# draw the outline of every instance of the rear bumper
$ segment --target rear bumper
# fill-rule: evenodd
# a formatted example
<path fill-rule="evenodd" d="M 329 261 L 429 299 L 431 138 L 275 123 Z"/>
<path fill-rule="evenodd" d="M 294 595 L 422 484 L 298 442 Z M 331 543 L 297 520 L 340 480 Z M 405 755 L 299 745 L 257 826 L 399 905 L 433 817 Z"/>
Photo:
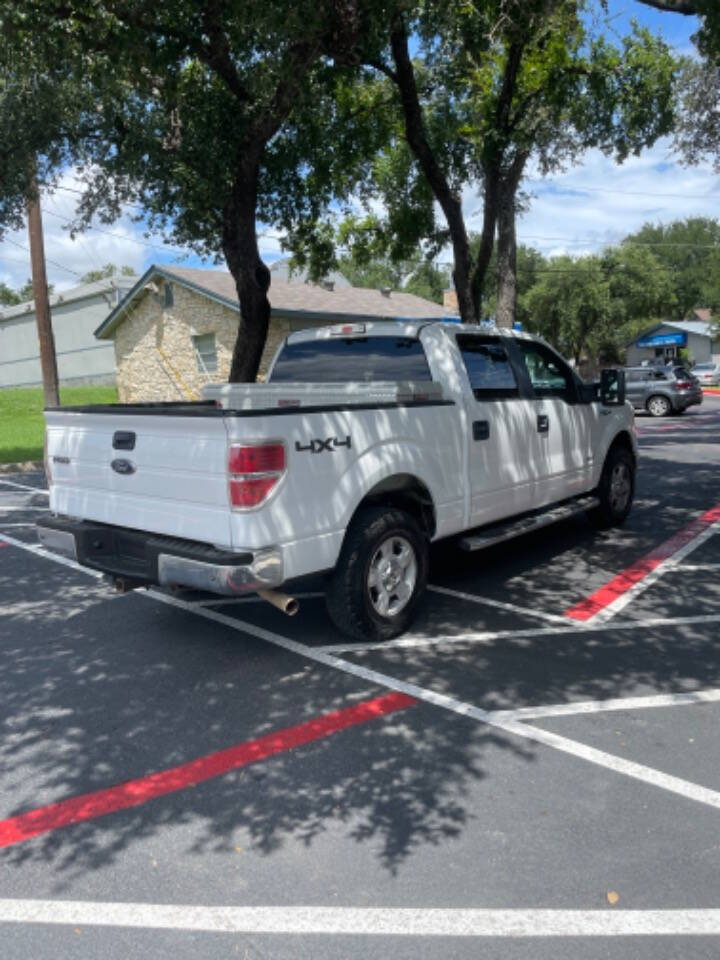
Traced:
<path fill-rule="evenodd" d="M 700 405 L 703 401 L 702 389 L 688 393 L 680 393 L 676 395 L 676 398 L 673 403 L 674 409 L 686 409 L 693 405 Z"/>
<path fill-rule="evenodd" d="M 133 586 L 154 584 L 186 587 L 227 596 L 231 596 L 279 586 L 284 582 L 282 551 L 274 546 L 236 553 L 218 549 L 206 544 L 96 523 L 60 517 L 50 517 L 37 524 L 38 538 L 44 546 L 70 557 L 80 564 L 126 581 Z"/>

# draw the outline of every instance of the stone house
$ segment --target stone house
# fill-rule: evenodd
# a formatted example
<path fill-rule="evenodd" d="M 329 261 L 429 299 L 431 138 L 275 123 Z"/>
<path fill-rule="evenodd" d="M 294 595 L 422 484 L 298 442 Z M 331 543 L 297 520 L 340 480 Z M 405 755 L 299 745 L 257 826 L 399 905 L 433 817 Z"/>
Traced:
<path fill-rule="evenodd" d="M 239 305 L 233 277 L 226 271 L 152 266 L 138 281 L 94 333 L 99 340 L 114 341 L 117 384 L 120 402 L 147 402 L 198 398 L 204 383 L 227 381 L 238 324 Z M 272 309 L 269 334 L 261 365 L 261 375 L 266 371 L 278 346 L 289 333 L 305 328 L 336 323 L 408 318 L 442 319 L 447 313 L 441 305 L 407 293 L 355 288 L 330 282 L 316 285 L 280 276 L 273 279 L 270 294 Z"/>

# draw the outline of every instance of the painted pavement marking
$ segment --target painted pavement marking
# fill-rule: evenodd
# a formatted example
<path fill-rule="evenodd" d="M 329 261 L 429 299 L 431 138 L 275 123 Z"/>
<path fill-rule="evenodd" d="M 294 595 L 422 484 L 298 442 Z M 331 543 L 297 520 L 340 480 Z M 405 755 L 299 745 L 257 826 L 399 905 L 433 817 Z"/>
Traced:
<path fill-rule="evenodd" d="M 720 613 L 683 617 L 660 617 L 613 622 L 610 627 L 605 623 L 585 623 L 574 626 L 567 620 L 568 626 L 529 628 L 517 630 L 487 631 L 478 631 L 452 635 L 442 635 L 437 637 L 412 635 L 404 636 L 388 641 L 364 644 L 350 643 L 323 646 L 312 649 L 326 653 L 357 653 L 376 650 L 478 644 L 490 645 L 498 640 L 509 639 L 522 639 L 595 633 L 597 632 L 639 630 L 660 627 L 680 626 L 720 622 Z"/>
<path fill-rule="evenodd" d="M 38 493 L 49 495 L 49 491 L 48 489 L 36 487 L 29 485 L 7 480 L 1 477 L 0 478 L 0 484 L 4 484 L 15 488 L 32 491 Z"/>
<path fill-rule="evenodd" d="M 651 768 L 604 752 L 545 730 L 511 719 L 505 719 L 491 711 L 487 711 L 442 693 L 399 680 L 389 675 L 348 662 L 321 649 L 315 649 L 255 625 L 228 616 L 220 612 L 188 603 L 178 598 L 150 590 L 139 595 L 158 601 L 255 637 L 303 657 L 421 701 L 476 720 L 507 733 L 545 745 L 623 775 L 666 790 L 682 797 L 720 809 L 720 793 Z M 15 544 L 23 549 L 30 549 L 27 544 L 15 540 Z M 47 559 L 56 560 L 64 559 L 42 552 Z M 702 618 L 703 622 L 720 619 L 719 617 Z M 581 632 L 588 631 L 587 625 Z"/>
<path fill-rule="evenodd" d="M 478 604 L 491 607 L 529 617 L 539 618 L 550 622 L 567 623 L 567 617 L 521 606 L 440 586 L 428 585 L 427 590 L 435 593 Z"/>
<path fill-rule="evenodd" d="M 322 715 L 311 720 L 193 760 L 183 764 L 110 787 L 50 804 L 0 821 L 0 849 L 61 828 L 141 805 L 155 798 L 179 791 L 349 728 L 414 705 L 417 700 L 400 693 L 395 692 Z"/>
<path fill-rule="evenodd" d="M 623 609 L 640 593 L 656 582 L 661 576 L 713 536 L 720 528 L 720 503 L 709 510 L 614 578 L 590 596 L 565 611 L 565 617 L 591 624 L 606 622 Z"/>
<path fill-rule="evenodd" d="M 519 720 L 601 713 L 603 712 L 661 708 L 695 704 L 720 702 L 720 689 L 716 688 L 682 693 L 666 694 L 621 698 L 610 698 L 602 700 L 572 702 L 543 706 L 535 706 L 513 709 L 494 711 L 495 717 Z"/>
<path fill-rule="evenodd" d="M 260 906 L 218 906 L 53 900 L 1 899 L 0 904 L 0 923 L 43 924 L 64 926 L 180 930 L 214 933 L 294 935 L 355 936 L 530 938 L 569 937 L 720 936 L 720 909 L 615 910 L 515 909 Z"/>

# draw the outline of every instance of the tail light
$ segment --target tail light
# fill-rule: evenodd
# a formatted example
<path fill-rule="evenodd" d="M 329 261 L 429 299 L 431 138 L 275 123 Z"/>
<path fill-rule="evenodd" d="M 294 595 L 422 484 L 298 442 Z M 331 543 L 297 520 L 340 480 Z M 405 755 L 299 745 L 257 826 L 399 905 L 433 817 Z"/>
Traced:
<path fill-rule="evenodd" d="M 277 485 L 286 471 L 286 463 L 285 446 L 281 442 L 251 445 L 234 445 L 230 447 L 228 458 L 229 492 L 231 507 L 239 510 L 250 509 L 258 506 L 266 500 Z"/>
<path fill-rule="evenodd" d="M 692 381 L 678 380 L 675 385 L 677 389 L 681 390 L 688 389 L 692 388 Z"/>

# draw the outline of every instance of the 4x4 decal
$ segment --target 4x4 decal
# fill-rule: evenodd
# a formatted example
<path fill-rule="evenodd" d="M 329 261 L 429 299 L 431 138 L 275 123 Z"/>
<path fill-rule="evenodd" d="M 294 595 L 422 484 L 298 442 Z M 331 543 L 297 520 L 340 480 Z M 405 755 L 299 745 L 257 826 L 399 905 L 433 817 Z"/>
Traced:
<path fill-rule="evenodd" d="M 351 450 L 351 436 L 346 436 L 344 440 L 340 440 L 336 437 L 324 439 L 314 439 L 306 444 L 302 444 L 298 441 L 295 442 L 295 448 L 296 452 L 309 452 L 315 454 L 326 452 L 332 453 L 336 449 L 340 447 L 345 447 Z"/>

